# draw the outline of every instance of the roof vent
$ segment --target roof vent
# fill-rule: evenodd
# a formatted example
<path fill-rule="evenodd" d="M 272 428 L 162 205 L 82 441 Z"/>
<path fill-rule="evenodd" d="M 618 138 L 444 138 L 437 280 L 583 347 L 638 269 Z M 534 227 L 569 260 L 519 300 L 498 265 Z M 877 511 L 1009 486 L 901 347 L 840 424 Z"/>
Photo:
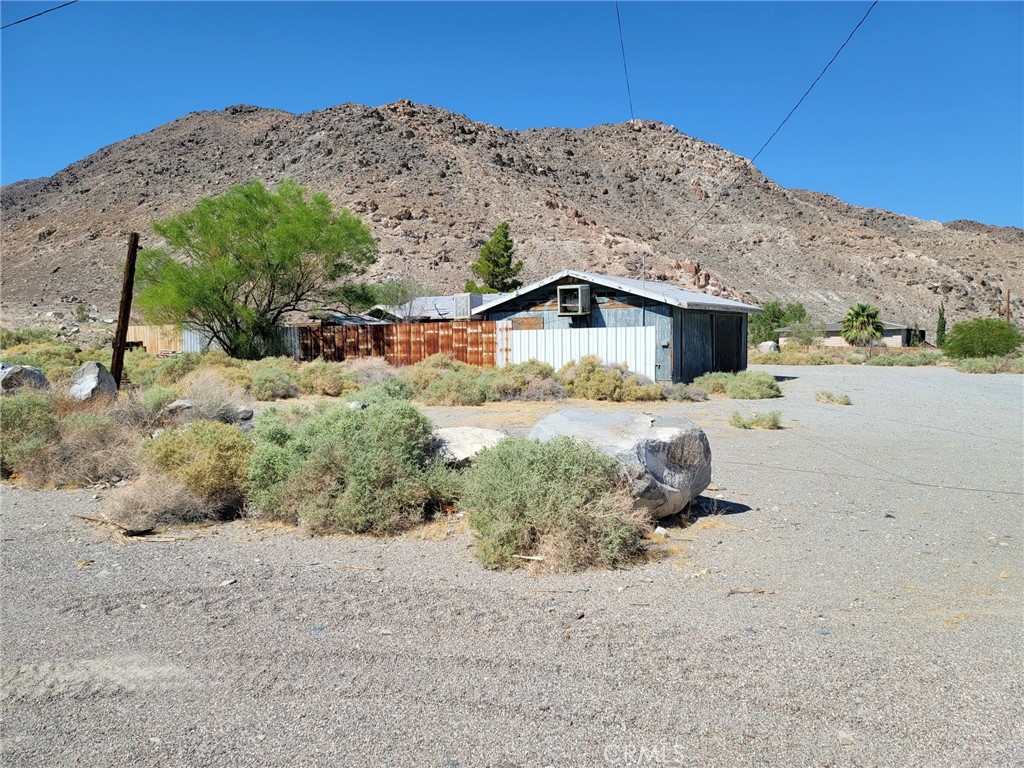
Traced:
<path fill-rule="evenodd" d="M 577 316 L 590 314 L 591 308 L 590 284 L 580 284 L 578 285 L 562 285 L 557 287 L 558 309 L 559 316 Z"/>

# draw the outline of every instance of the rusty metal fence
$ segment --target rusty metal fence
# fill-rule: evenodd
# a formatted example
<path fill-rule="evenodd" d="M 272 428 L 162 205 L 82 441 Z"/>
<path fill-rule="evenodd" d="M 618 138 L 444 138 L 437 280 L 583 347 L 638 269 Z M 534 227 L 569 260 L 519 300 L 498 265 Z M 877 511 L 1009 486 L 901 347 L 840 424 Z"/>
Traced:
<path fill-rule="evenodd" d="M 483 367 L 495 367 L 497 353 L 497 330 L 495 321 L 453 321 L 438 323 L 373 325 L 302 326 L 298 328 L 299 361 L 324 360 L 334 362 L 360 358 L 383 357 L 391 364 L 398 366 L 415 364 L 434 354 L 442 353 L 462 362 Z"/>

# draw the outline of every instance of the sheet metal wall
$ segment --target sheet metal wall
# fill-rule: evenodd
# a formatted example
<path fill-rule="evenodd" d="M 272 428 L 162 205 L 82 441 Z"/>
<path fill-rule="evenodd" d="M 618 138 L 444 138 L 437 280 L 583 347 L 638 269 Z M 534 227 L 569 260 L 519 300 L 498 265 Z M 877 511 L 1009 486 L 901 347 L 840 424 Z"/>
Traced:
<path fill-rule="evenodd" d="M 512 330 L 508 321 L 502 321 L 497 337 L 499 353 L 495 363 L 499 366 L 509 363 L 515 364 L 534 359 L 550 364 L 557 369 L 569 362 L 576 361 L 587 355 L 597 355 L 607 364 L 625 363 L 629 369 L 653 379 L 657 378 L 655 346 L 658 330 L 655 326 L 540 330 Z"/>
<path fill-rule="evenodd" d="M 579 284 L 578 280 L 568 278 L 522 296 L 487 315 L 487 320 L 512 321 L 512 332 L 516 334 L 524 332 L 561 334 L 566 332 L 576 334 L 598 330 L 654 328 L 654 335 L 643 333 L 634 338 L 632 343 L 643 343 L 643 350 L 632 350 L 632 357 L 636 360 L 644 359 L 643 373 L 653 379 L 660 381 L 673 381 L 675 369 L 673 362 L 675 342 L 673 308 L 665 304 L 624 292 L 591 283 L 591 313 L 583 316 L 562 316 L 558 315 L 557 284 Z M 581 337 L 582 348 L 610 343 L 596 339 L 619 338 L 612 335 L 591 335 L 585 338 Z M 544 342 L 553 355 L 555 348 L 564 349 L 568 341 L 557 335 Z M 619 362 L 614 359 L 609 360 L 600 355 L 605 362 Z M 538 340 L 520 343 L 541 344 Z"/>

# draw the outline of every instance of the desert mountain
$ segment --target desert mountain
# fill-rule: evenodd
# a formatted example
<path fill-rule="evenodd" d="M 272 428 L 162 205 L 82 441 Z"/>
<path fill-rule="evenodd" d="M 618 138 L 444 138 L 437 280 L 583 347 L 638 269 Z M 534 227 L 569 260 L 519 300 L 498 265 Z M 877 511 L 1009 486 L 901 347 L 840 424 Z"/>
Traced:
<path fill-rule="evenodd" d="M 108 312 L 116 306 L 127 232 L 141 231 L 144 246 L 157 244 L 149 223 L 190 208 L 201 198 L 257 178 L 271 184 L 290 177 L 362 216 L 380 243 L 380 258 L 370 277 L 407 277 L 443 292 L 460 290 L 480 246 L 502 219 L 510 221 L 527 282 L 568 266 L 606 273 L 653 278 L 747 301 L 801 301 L 818 317 L 835 320 L 852 302 L 864 300 L 880 305 L 884 319 L 933 329 L 938 303 L 944 300 L 950 321 L 996 313 L 1007 285 L 1013 297 L 1012 314 L 1024 322 L 1024 230 L 957 221 L 943 224 L 848 204 L 822 193 L 785 189 L 760 173 L 748 160 L 653 121 L 586 128 L 506 131 L 437 108 L 401 101 L 380 107 L 345 105 L 300 115 L 248 106 L 192 114 L 105 148 L 46 179 L 19 182 L 2 188 L 2 300 L 6 308 L 51 306 L 75 296 Z M 721 203 L 700 218 L 721 191 Z"/>

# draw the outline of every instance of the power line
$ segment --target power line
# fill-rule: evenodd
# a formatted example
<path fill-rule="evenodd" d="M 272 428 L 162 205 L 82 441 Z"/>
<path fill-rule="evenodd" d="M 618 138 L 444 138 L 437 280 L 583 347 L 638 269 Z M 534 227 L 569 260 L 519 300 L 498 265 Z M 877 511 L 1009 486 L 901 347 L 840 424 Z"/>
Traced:
<path fill-rule="evenodd" d="M 74 4 L 80 0 L 68 0 L 70 1 L 57 6 L 44 10 L 40 12 L 4 25 L 0 27 L 0 31 L 16 25 L 39 17 L 49 13 Z"/>
<path fill-rule="evenodd" d="M 880 0 L 874 0 L 863 16 L 818 75 L 775 130 L 762 145 L 750 160 L 751 165 L 760 156 L 797 110 L 838 57 L 871 13 Z M 742 166 L 725 185 L 721 188 L 713 200 L 683 234 L 677 237 L 676 242 L 682 241 L 706 216 L 721 201 L 723 193 L 727 191 L 741 174 L 746 166 Z"/>
<path fill-rule="evenodd" d="M 640 150 L 640 141 L 638 133 L 638 129 L 634 130 L 635 118 L 623 35 L 619 0 L 615 0 L 615 7 L 618 33 L 625 80 L 630 117 L 630 130 L 634 132 L 634 140 L 640 186 L 641 208 L 646 225 L 649 231 L 653 232 L 648 213 L 646 201 L 646 188 L 644 180 L 644 171 L 642 158 Z M 647 267 L 646 251 L 641 251 L 641 272 L 640 277 L 642 281 L 646 281 Z"/>
<path fill-rule="evenodd" d="M 626 85 L 630 117 L 631 123 L 635 119 L 629 78 L 625 51 L 620 12 L 619 1 L 616 0 L 615 7 L 621 55 Z"/>

